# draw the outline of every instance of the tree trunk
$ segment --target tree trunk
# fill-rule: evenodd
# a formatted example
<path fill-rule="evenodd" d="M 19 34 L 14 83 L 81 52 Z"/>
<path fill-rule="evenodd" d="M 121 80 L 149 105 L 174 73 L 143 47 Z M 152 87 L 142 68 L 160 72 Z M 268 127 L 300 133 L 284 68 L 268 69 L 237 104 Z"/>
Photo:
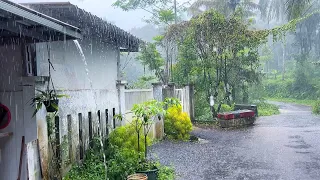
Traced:
<path fill-rule="evenodd" d="M 247 89 L 246 85 L 243 85 L 243 100 L 242 100 L 244 104 L 247 104 L 249 100 Z"/>
<path fill-rule="evenodd" d="M 231 91 L 232 95 L 232 98 L 235 103 L 236 99 L 236 91 L 235 86 L 232 86 L 232 93 Z"/>
<path fill-rule="evenodd" d="M 285 68 L 286 70 L 285 65 L 285 44 L 283 44 L 283 48 L 281 49 L 283 49 L 282 58 L 282 67 L 283 65 L 282 69 L 283 67 L 282 72 L 282 80 L 285 80 Z"/>

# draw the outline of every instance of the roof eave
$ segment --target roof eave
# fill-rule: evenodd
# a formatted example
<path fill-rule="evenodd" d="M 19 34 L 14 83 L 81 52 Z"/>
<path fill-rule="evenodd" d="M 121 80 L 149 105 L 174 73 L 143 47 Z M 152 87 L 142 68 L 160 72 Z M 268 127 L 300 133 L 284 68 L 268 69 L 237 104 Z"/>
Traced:
<path fill-rule="evenodd" d="M 59 32 L 75 38 L 76 39 L 80 39 L 83 37 L 82 36 L 79 29 L 70 25 L 45 15 L 37 12 L 26 7 L 13 3 L 9 1 L 2 1 L 4 0 L 0 1 L 0 9 L 11 13 L 15 15 L 20 16 L 34 22 L 52 29 Z"/>

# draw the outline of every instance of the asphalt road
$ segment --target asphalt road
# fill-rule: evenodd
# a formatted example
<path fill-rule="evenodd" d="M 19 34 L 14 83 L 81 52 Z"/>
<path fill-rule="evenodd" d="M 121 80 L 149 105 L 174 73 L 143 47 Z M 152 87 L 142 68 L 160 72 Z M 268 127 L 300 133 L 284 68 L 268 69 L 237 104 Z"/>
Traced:
<path fill-rule="evenodd" d="M 174 166 L 178 175 L 177 179 L 186 180 L 205 180 L 224 179 L 237 180 L 248 179 L 257 180 L 261 179 L 272 180 L 284 179 L 285 180 L 307 180 L 311 179 L 320 180 L 320 116 L 315 116 L 311 114 L 311 108 L 304 106 L 285 103 L 277 103 L 280 107 L 281 114 L 276 116 L 262 117 L 257 119 L 255 126 L 243 129 L 235 130 L 227 130 L 204 129 L 196 128 L 192 133 L 203 139 L 200 143 L 190 142 L 181 142 L 177 143 L 166 141 L 160 142 L 152 147 L 152 153 L 158 157 L 162 163 Z"/>

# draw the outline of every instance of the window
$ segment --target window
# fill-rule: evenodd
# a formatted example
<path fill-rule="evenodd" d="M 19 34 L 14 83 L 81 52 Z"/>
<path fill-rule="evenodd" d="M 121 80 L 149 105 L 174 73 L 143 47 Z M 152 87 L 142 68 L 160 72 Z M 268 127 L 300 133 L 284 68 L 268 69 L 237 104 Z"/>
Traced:
<path fill-rule="evenodd" d="M 26 72 L 25 70 L 26 76 L 34 76 L 36 75 L 36 71 L 35 69 L 36 65 L 34 64 L 35 62 L 35 51 L 34 46 L 29 44 L 30 45 L 26 45 L 24 51 L 25 55 L 24 59 L 25 57 L 25 62 Z"/>

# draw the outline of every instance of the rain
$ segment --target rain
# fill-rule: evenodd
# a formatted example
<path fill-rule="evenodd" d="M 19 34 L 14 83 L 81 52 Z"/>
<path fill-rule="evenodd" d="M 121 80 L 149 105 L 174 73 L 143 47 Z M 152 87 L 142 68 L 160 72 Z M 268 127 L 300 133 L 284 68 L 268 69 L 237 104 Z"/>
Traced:
<path fill-rule="evenodd" d="M 320 2 L 316 0 L 112 0 L 75 0 L 67 1 L 45 0 L 0 0 L 0 9 L 0 180 L 30 179 L 35 180 L 139 180 L 162 180 L 279 179 L 320 180 L 320 72 Z"/>

